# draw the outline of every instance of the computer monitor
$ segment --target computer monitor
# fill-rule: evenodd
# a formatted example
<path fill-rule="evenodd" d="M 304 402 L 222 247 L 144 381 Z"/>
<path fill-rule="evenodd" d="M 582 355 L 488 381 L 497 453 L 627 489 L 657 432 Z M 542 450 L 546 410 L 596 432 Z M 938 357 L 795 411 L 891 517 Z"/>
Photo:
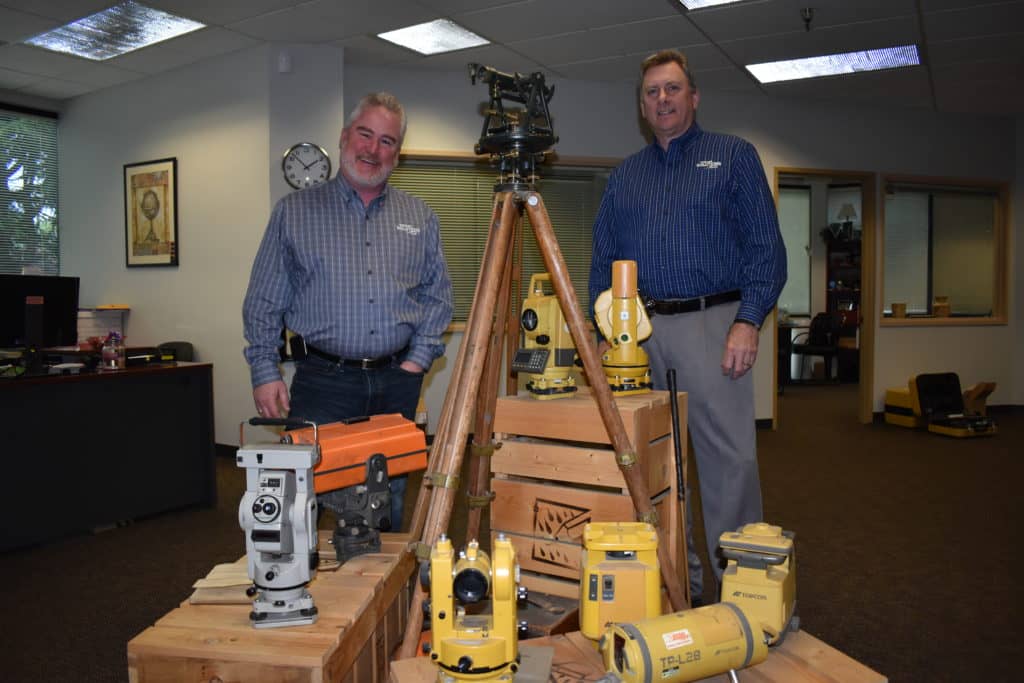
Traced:
<path fill-rule="evenodd" d="M 71 346 L 77 344 L 79 277 L 0 274 L 0 348 Z"/>

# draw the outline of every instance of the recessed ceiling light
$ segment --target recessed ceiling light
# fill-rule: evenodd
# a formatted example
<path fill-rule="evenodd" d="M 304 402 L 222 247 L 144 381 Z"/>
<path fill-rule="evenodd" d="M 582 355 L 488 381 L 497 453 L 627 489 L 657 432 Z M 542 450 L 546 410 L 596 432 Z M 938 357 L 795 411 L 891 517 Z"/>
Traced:
<path fill-rule="evenodd" d="M 205 27 L 204 24 L 141 5 L 131 0 L 127 0 L 105 10 L 26 40 L 27 44 L 58 52 L 70 54 L 94 60 L 104 60 Z"/>
<path fill-rule="evenodd" d="M 713 6 L 738 2 L 743 0 L 679 0 L 687 9 L 691 10 L 700 9 Z"/>
<path fill-rule="evenodd" d="M 436 54 L 488 44 L 489 41 L 450 20 L 440 19 L 379 34 L 378 37 L 401 46 L 406 47 L 426 55 Z"/>
<path fill-rule="evenodd" d="M 888 69 L 919 65 L 920 61 L 916 45 L 907 45 L 896 47 L 852 52 L 748 65 L 746 67 L 762 84 L 783 81 Z"/>

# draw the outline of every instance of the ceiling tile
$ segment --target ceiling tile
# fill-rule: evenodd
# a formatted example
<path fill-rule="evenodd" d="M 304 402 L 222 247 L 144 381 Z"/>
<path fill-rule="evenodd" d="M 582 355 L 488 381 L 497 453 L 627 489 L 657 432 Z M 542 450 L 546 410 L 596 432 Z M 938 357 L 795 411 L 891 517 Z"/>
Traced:
<path fill-rule="evenodd" d="M 95 89 L 93 86 L 66 80 L 48 78 L 36 82 L 26 87 L 19 88 L 18 92 L 60 100 L 82 95 Z"/>
<path fill-rule="evenodd" d="M 280 42 L 318 43 L 336 41 L 355 36 L 373 34 L 437 19 L 436 13 L 425 8 L 412 0 L 347 0 L 344 4 L 333 0 L 314 0 L 292 8 L 231 24 L 229 28 L 253 37 Z"/>
<path fill-rule="evenodd" d="M 520 4 L 520 0 L 420 0 L 420 4 L 433 10 L 443 16 L 452 16 L 458 13 L 466 12 L 477 9 L 482 9 L 506 5 Z"/>
<path fill-rule="evenodd" d="M 333 43 L 334 46 L 344 47 L 344 59 L 346 65 L 384 66 L 409 60 L 414 53 L 410 50 L 406 49 L 374 36 L 357 36 Z"/>
<path fill-rule="evenodd" d="M 928 47 L 928 53 L 929 61 L 933 66 L 960 62 L 986 60 L 1009 59 L 1024 59 L 1024 37 L 1018 34 L 1007 34 L 1008 35 L 972 38 L 957 40 L 929 42 Z"/>
<path fill-rule="evenodd" d="M 104 63 L 124 69 L 148 73 L 157 73 L 221 54 L 225 54 L 258 44 L 256 40 L 229 30 L 217 27 L 208 27 L 178 37 L 174 39 L 146 47 L 109 60 Z"/>
<path fill-rule="evenodd" d="M 211 25 L 225 25 L 256 17 L 299 4 L 305 0 L 217 0 L 213 3 L 209 0 L 142 0 L 143 3 L 170 13 L 185 17 Z"/>
<path fill-rule="evenodd" d="M 807 32 L 801 10 L 809 6 L 813 7 L 813 17 L 810 25 L 812 33 L 821 29 L 855 23 L 916 15 L 915 0 L 859 0 L 855 2 L 843 0 L 780 0 L 775 2 L 754 2 L 714 7 L 706 10 L 690 12 L 688 16 L 714 41 L 722 41 L 784 33 Z"/>
<path fill-rule="evenodd" d="M 60 25 L 98 12 L 116 3 L 116 0 L 2 0 L 1 4 L 5 7 L 22 11 L 58 21 Z"/>
<path fill-rule="evenodd" d="M 1003 80 L 964 80 L 939 78 L 935 84 L 937 105 L 941 111 L 980 115 L 1019 116 L 1024 115 L 1024 91 L 1020 88 L 1005 88 Z"/>
<path fill-rule="evenodd" d="M 16 89 L 32 82 L 40 79 L 40 77 L 33 75 L 11 70 L 0 68 L 0 88 L 12 89 Z"/>
<path fill-rule="evenodd" d="M 922 66 L 884 71 L 859 73 L 840 76 L 775 83 L 762 86 L 770 95 L 868 103 L 879 106 L 916 107 L 932 107 L 932 100 L 927 70 Z"/>
<path fill-rule="evenodd" d="M 783 34 L 777 34 L 732 41 L 721 41 L 720 46 L 737 63 L 742 65 L 852 51 L 922 43 L 916 17 L 899 17 L 892 19 L 855 24 Z"/>
<path fill-rule="evenodd" d="M 600 28 L 652 19 L 681 16 L 664 0 L 632 0 L 628 3 L 621 0 L 589 0 L 582 12 L 580 0 L 530 0 L 525 2 L 455 15 L 453 19 L 458 23 L 492 40 L 499 42 L 512 42 L 538 37 L 564 34 L 582 30 Z"/>
<path fill-rule="evenodd" d="M 698 89 L 702 91 L 738 91 L 761 92 L 761 85 L 746 70 L 732 67 L 694 72 L 694 79 L 697 83 Z"/>
<path fill-rule="evenodd" d="M 921 0 L 922 11 L 929 12 L 965 8 L 996 4 L 1004 4 L 1008 0 Z M 1021 0 L 1014 0 L 1018 2 Z"/>
<path fill-rule="evenodd" d="M 59 21 L 48 19 L 35 15 L 0 7 L 0 41 L 14 42 L 26 39 L 61 25 Z"/>
<path fill-rule="evenodd" d="M 88 61 L 84 59 L 21 44 L 13 44 L 0 47 L 0 67 L 50 77 L 55 77 L 66 71 L 73 69 L 78 63 Z"/>
<path fill-rule="evenodd" d="M 939 41 L 970 37 L 987 36 L 1011 33 L 1024 34 L 1024 2 L 1014 2 L 966 9 L 929 13 L 924 14 L 925 31 L 929 40 Z"/>
<path fill-rule="evenodd" d="M 407 62 L 403 66 L 412 69 L 422 68 L 424 69 L 454 71 L 462 70 L 466 72 L 468 81 L 468 63 L 476 63 L 492 67 L 502 72 L 509 73 L 515 72 L 530 73 L 537 71 L 545 71 L 544 67 L 503 46 L 491 44 L 463 50 L 430 56 Z"/>
<path fill-rule="evenodd" d="M 631 23 L 614 27 L 597 29 L 510 43 L 510 47 L 545 64 L 556 64 L 641 53 L 647 54 L 663 48 L 689 46 L 706 42 L 699 32 L 682 16 Z"/>

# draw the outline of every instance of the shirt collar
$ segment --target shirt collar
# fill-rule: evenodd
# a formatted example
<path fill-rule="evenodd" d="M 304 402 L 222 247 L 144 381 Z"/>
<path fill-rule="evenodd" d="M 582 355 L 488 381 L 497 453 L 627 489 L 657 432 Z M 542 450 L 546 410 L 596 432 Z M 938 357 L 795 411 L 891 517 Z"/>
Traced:
<path fill-rule="evenodd" d="M 363 201 L 354 188 L 348 182 L 340 171 L 335 176 L 334 180 L 337 184 L 337 190 L 341 195 L 344 201 L 349 204 L 356 202 L 361 206 Z M 377 205 L 384 202 L 390 191 L 390 185 L 386 183 L 380 195 L 371 202 L 371 207 Z M 367 209 L 371 208 L 365 207 Z"/>
<path fill-rule="evenodd" d="M 663 161 L 680 156 L 703 131 L 695 120 L 688 129 L 680 136 L 670 141 L 668 150 L 662 149 L 656 138 L 652 141 L 651 146 L 655 151 L 659 159 Z"/>

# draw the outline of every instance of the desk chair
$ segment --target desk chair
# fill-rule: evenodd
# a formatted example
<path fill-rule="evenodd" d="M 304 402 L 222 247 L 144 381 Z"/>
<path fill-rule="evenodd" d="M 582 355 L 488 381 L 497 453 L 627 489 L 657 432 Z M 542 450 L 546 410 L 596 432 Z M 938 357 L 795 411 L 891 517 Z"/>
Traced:
<path fill-rule="evenodd" d="M 838 381 L 838 371 L 833 375 L 833 359 L 837 358 L 839 353 L 840 319 L 836 313 L 817 313 L 812 320 L 808 331 L 797 335 L 794 340 L 791 349 L 792 353 L 801 355 L 800 378 L 803 379 L 806 356 L 820 356 L 824 358 L 826 381 Z"/>

